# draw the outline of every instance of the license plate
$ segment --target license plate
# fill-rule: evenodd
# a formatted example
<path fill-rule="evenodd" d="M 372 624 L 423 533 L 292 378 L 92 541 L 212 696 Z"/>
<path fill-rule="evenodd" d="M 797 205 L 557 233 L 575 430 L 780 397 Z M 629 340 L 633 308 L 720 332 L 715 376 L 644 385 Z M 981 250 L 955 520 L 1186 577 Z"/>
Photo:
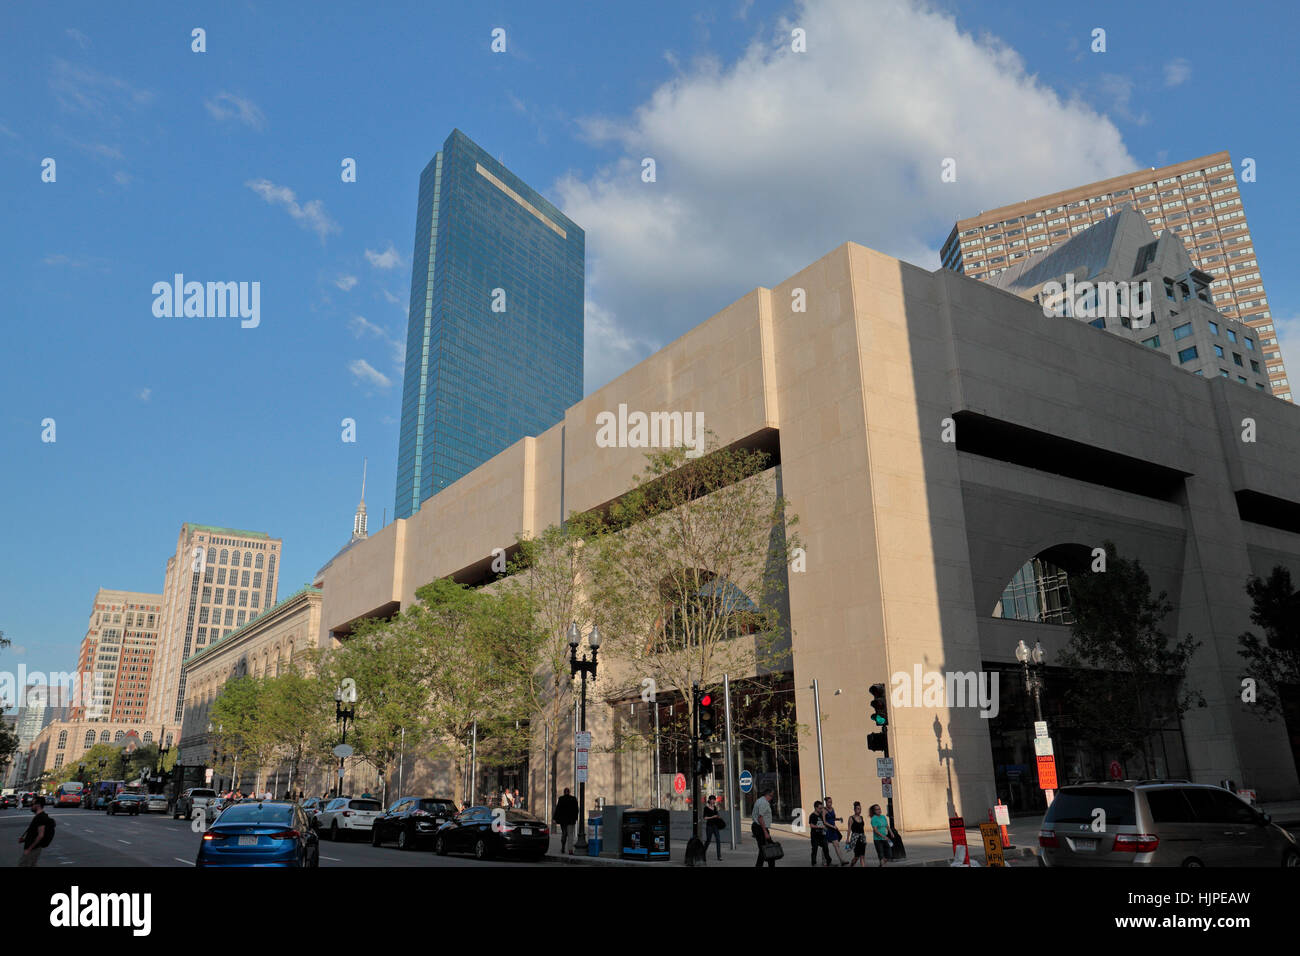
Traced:
<path fill-rule="evenodd" d="M 533 835 L 533 829 L 525 827 L 526 828 L 522 828 L 522 835 L 529 836 Z"/>
<path fill-rule="evenodd" d="M 1074 849 L 1078 852 L 1095 852 L 1100 841 L 1093 839 L 1076 839 L 1074 842 Z"/>
<path fill-rule="evenodd" d="M 240 836 L 238 840 L 238 845 L 243 846 L 254 846 L 258 844 L 258 836 Z"/>

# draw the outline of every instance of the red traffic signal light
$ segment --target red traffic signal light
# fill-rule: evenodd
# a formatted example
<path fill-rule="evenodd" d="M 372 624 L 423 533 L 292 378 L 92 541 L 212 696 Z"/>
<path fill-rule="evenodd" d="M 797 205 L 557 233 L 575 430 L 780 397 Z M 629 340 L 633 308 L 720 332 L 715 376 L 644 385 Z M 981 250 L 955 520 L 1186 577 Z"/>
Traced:
<path fill-rule="evenodd" d="M 712 704 L 712 700 L 711 695 L 707 694 L 703 694 L 700 700 L 700 704 L 704 707 L 710 707 Z"/>

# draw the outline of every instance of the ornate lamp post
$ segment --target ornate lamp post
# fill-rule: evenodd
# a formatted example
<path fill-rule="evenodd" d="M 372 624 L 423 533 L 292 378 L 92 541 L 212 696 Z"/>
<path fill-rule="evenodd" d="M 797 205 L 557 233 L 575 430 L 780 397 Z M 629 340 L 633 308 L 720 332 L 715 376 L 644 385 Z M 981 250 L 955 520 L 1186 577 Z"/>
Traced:
<path fill-rule="evenodd" d="M 351 694 L 345 694 L 345 687 L 341 686 L 336 689 L 335 697 L 336 707 L 336 724 L 341 725 L 341 741 L 339 747 L 334 750 L 339 757 L 339 765 L 337 786 L 335 792 L 335 797 L 342 796 L 342 792 L 344 772 L 344 762 L 348 751 L 346 744 L 346 734 L 349 721 L 354 721 L 355 715 L 355 689 L 351 690 Z M 350 706 L 344 707 L 345 700 Z"/>
<path fill-rule="evenodd" d="M 591 650 L 591 656 L 589 661 L 585 650 L 581 661 L 577 656 L 577 651 L 580 641 L 580 632 L 577 625 L 574 621 L 567 631 L 570 649 L 571 676 L 581 675 L 581 707 L 580 730 L 585 733 L 586 729 L 587 676 L 594 682 L 597 672 L 597 657 L 601 639 L 598 627 L 594 625 L 587 637 L 587 643 Z M 585 851 L 587 847 L 586 828 L 585 777 L 579 781 L 580 822 L 576 846 L 580 851 Z"/>

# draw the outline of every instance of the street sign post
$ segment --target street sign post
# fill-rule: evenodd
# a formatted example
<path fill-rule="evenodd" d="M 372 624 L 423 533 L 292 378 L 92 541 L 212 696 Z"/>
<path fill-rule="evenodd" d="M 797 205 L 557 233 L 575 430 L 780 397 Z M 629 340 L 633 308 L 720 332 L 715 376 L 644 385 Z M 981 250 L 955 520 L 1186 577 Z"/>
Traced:
<path fill-rule="evenodd" d="M 592 735 L 587 731 L 578 731 L 576 735 L 576 775 L 579 783 L 585 783 L 588 779 L 588 759 Z"/>
<path fill-rule="evenodd" d="M 739 775 L 739 784 L 741 792 L 749 794 L 753 787 L 753 777 L 750 771 L 746 770 Z"/>
<path fill-rule="evenodd" d="M 1054 756 L 1054 751 L 1052 738 L 1045 736 L 1039 736 L 1034 739 L 1035 750 L 1036 756 Z"/>
<path fill-rule="evenodd" d="M 894 776 L 894 766 L 892 758 L 883 757 L 877 759 L 877 774 L 879 778 L 885 778 Z"/>
<path fill-rule="evenodd" d="M 1006 867 L 1001 840 L 1000 830 L 996 823 L 981 823 L 979 827 L 984 846 L 986 866 L 993 867 Z"/>
<path fill-rule="evenodd" d="M 1034 721 L 1034 731 L 1036 737 L 1046 737 L 1049 735 L 1046 721 Z"/>
<path fill-rule="evenodd" d="M 889 799 L 893 797 L 892 785 L 892 777 L 882 778 L 882 798 Z"/>

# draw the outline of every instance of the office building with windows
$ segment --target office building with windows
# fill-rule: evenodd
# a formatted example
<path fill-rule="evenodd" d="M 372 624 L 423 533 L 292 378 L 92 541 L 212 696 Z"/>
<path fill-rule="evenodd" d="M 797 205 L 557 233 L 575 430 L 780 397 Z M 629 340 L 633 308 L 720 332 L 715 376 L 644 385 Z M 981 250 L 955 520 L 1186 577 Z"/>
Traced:
<path fill-rule="evenodd" d="M 147 716 L 153 722 L 177 726 L 182 719 L 185 690 L 183 663 L 193 654 L 240 627 L 276 603 L 282 542 L 266 533 L 184 523 L 179 534 L 175 554 L 167 559 L 162 604 L 162 627 Z"/>
<path fill-rule="evenodd" d="M 1124 203 L 1132 203 L 1157 234 L 1170 233 L 1181 241 L 1195 268 L 1210 276 L 1211 305 L 1224 317 L 1239 321 L 1253 328 L 1271 394 L 1291 402 L 1293 395 L 1278 342 L 1271 308 L 1264 288 L 1259 260 L 1246 218 L 1241 190 L 1229 152 L 1224 151 L 1159 168 L 1151 168 L 1008 205 L 957 221 L 941 250 L 943 267 L 988 282 L 1023 259 L 1051 249 L 1115 213 Z"/>
<path fill-rule="evenodd" d="M 1019 260 L 989 280 L 992 285 L 1038 303 L 1044 310 L 1071 317 L 1165 353 L 1176 366 L 1194 374 L 1218 376 L 1266 393 L 1268 386 L 1258 334 L 1251 327 L 1220 313 L 1210 304 L 1213 277 L 1194 267 L 1183 245 L 1169 231 L 1156 238 L 1143 216 L 1126 203 L 1113 215 L 1093 225 L 1051 249 Z"/>
<path fill-rule="evenodd" d="M 75 701 L 68 718 L 72 720 L 143 720 L 146 714 L 162 617 L 162 595 L 100 588 L 96 593 L 79 657 L 77 672 L 81 676 L 82 700 Z"/>
<path fill-rule="evenodd" d="M 581 395 L 583 370 L 585 237 L 583 231 L 531 187 L 458 130 L 454 130 L 420 175 L 405 361 L 394 517 L 409 518 L 427 499 L 519 439 L 551 427 Z"/>

